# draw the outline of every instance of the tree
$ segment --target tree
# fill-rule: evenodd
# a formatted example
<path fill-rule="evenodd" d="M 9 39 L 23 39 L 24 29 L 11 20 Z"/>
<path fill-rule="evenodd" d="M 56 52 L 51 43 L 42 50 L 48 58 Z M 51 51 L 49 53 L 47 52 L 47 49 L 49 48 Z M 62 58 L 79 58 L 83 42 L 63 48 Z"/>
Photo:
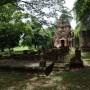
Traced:
<path fill-rule="evenodd" d="M 90 11 L 89 13 L 90 9 L 90 0 L 77 0 L 75 4 L 75 5 L 74 9 L 77 17 L 77 20 L 81 22 L 83 27 L 84 24 L 86 28 L 87 26 L 88 28 L 90 21 Z"/>
<path fill-rule="evenodd" d="M 14 26 L 16 25 L 8 24 L 3 24 L 2 28 L 3 26 L 2 30 L 0 27 L 0 48 L 2 51 L 6 48 L 11 49 L 9 48 L 13 48 L 19 45 L 20 37 L 22 35 L 22 31 L 20 29 L 19 31 L 18 25 Z"/>
<path fill-rule="evenodd" d="M 44 19 L 47 18 L 51 18 L 49 17 L 57 18 L 58 17 L 58 13 L 61 13 L 65 6 L 64 7 L 65 0 L 2 0 L 1 2 L 0 0 L 0 5 L 4 5 L 5 4 L 10 3 L 16 6 L 18 10 L 23 11 L 21 12 L 27 13 L 33 16 L 36 16 L 42 24 L 47 24 L 48 26 L 47 20 Z"/>
<path fill-rule="evenodd" d="M 77 0 L 75 4 L 74 10 L 76 15 L 77 23 L 78 23 L 76 29 L 75 28 L 76 38 L 75 36 L 76 41 L 76 45 L 79 46 L 79 38 L 80 40 L 80 47 L 82 48 L 83 47 L 87 47 L 88 44 L 89 46 L 88 42 L 90 41 L 88 41 L 90 37 L 88 36 L 90 35 L 85 34 L 86 32 L 87 34 L 90 29 L 90 11 L 89 13 L 90 9 L 90 0 Z M 82 37 L 82 30 L 83 32 L 84 30 L 84 34 Z M 82 41 L 81 39 L 82 38 Z"/>
<path fill-rule="evenodd" d="M 60 18 L 62 21 L 68 19 L 68 21 L 72 20 L 73 17 L 72 16 L 70 12 L 70 10 L 69 12 L 67 8 L 66 8 L 62 10 L 62 14 L 61 14 Z"/>
<path fill-rule="evenodd" d="M 6 48 L 10 48 L 8 49 L 13 48 L 14 48 L 14 47 L 19 45 L 20 36 L 22 35 L 24 26 L 24 23 L 21 22 L 21 19 L 23 15 L 21 13 L 17 14 L 19 13 L 14 11 L 16 11 L 16 7 L 11 4 L 7 4 L 0 6 L 1 11 L 0 9 L 0 48 L 2 51 Z M 18 15 L 15 15 L 16 14 Z"/>
<path fill-rule="evenodd" d="M 52 45 L 54 45 L 53 41 L 54 43 L 53 37 L 54 39 L 54 35 L 55 33 L 57 28 L 56 25 L 52 25 L 54 26 L 49 27 L 45 30 L 45 34 L 48 38 L 47 43 L 46 47 L 47 45 L 47 48 L 53 48 L 54 46 Z"/>
<path fill-rule="evenodd" d="M 1 27 L 1 31 L 7 31 L 11 33 L 10 35 L 8 32 L 8 36 L 12 37 L 12 33 L 14 33 L 15 35 L 15 33 L 19 35 L 18 37 L 17 35 L 18 40 L 16 39 L 17 41 L 15 42 L 19 42 L 20 38 L 21 35 L 22 39 L 23 45 L 28 45 L 30 48 L 33 44 L 36 47 L 49 47 L 47 46 L 51 47 L 52 43 L 52 35 L 55 33 L 52 31 L 45 31 L 42 26 L 43 24 L 47 24 L 45 20 L 44 21 L 44 17 L 57 17 L 58 12 L 62 12 L 63 8 L 64 0 L 29 0 L 31 1 L 17 0 L 18 1 L 12 0 L 13 1 L 9 0 L 2 0 L 2 6 L 0 7 L 1 9 L 0 17 L 1 21 L 0 23 L 2 26 L 0 26 Z M 22 21 L 23 17 L 25 21 L 25 18 L 31 18 L 31 20 L 25 23 L 22 23 Z M 48 28 L 49 30 L 53 30 L 53 28 Z M 10 26 L 12 27 L 9 27 L 9 29 L 6 25 Z M 3 27 L 3 26 L 4 24 L 5 26 L 4 30 Z M 45 10 L 49 11 L 47 12 L 43 11 Z M 11 46 L 10 47 L 14 47 L 15 45 Z M 18 32 L 18 33 L 15 32 L 19 31 Z M 9 39 L 9 38 L 10 37 L 6 38 Z M 20 7 L 19 9 L 17 8 Z M 16 26 L 19 25 L 18 27 Z M 15 28 L 10 28 L 13 27 Z M 4 36 L 6 37 L 5 34 Z M 20 30 L 20 34 L 19 32 Z M 9 47 L 9 45 L 7 46 Z M 22 30 L 24 31 L 21 31 Z M 17 47 L 17 44 L 16 45 Z"/>
<path fill-rule="evenodd" d="M 22 45 L 27 45 L 30 49 L 33 45 L 36 49 L 43 48 L 51 48 L 53 45 L 52 41 L 53 43 L 53 36 L 56 29 L 56 27 L 54 26 L 46 28 L 48 29 L 43 29 L 42 25 L 38 20 L 36 17 L 32 16 L 31 21 L 27 22 L 25 27 L 25 31 L 22 42 Z"/>
<path fill-rule="evenodd" d="M 32 43 L 32 38 L 34 38 L 35 34 L 39 34 L 40 29 L 41 31 L 42 26 L 40 22 L 37 21 L 39 20 L 35 17 L 31 16 L 31 21 L 29 21 L 25 23 L 26 25 L 25 24 L 24 34 L 22 40 L 22 45 L 26 45 L 30 47 L 32 46 L 32 44 L 36 45 L 34 44 L 36 43 Z M 34 42 L 37 40 L 33 41 Z M 36 37 L 36 39 L 37 39 L 37 38 Z"/>
<path fill-rule="evenodd" d="M 36 19 L 34 23 L 35 25 L 32 26 L 33 27 L 33 30 L 32 31 L 33 31 L 32 42 L 36 46 L 41 48 L 52 48 L 53 47 L 53 35 L 54 35 L 56 28 L 54 25 L 53 26 L 49 27 L 47 29 L 43 29 L 42 25 L 39 22 L 36 22 Z M 33 20 L 34 21 L 34 20 Z M 36 24 L 37 23 L 37 24 Z M 34 27 L 33 27 L 34 26 Z"/>
<path fill-rule="evenodd" d="M 0 0 L 0 6 L 8 3 L 14 3 L 18 0 Z"/>
<path fill-rule="evenodd" d="M 45 17 L 48 18 L 53 17 L 54 18 L 58 17 L 58 13 L 59 13 L 63 10 L 64 6 L 62 5 L 66 2 L 63 0 L 32 0 L 28 1 L 22 0 L 18 2 L 18 5 L 21 9 L 22 7 L 22 10 L 30 14 L 31 15 L 36 16 L 42 24 L 47 24 L 48 25 L 47 21 L 43 18 Z"/>

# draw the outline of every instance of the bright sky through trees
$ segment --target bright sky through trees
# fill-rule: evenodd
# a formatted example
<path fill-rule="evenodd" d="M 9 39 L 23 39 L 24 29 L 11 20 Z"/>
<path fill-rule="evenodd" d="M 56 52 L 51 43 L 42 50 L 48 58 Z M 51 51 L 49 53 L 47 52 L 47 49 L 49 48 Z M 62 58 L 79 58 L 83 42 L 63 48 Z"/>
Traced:
<path fill-rule="evenodd" d="M 67 6 L 71 11 L 73 7 L 76 0 L 65 0 L 66 3 L 65 4 L 66 8 Z M 71 21 L 71 25 L 73 29 L 75 28 L 76 24 L 75 18 Z M 74 16 L 72 12 L 73 18 Z"/>
<path fill-rule="evenodd" d="M 73 7 L 76 0 L 65 0 L 65 6 L 71 10 L 72 10 Z M 74 17 L 72 21 L 71 20 L 71 25 L 74 30 L 76 26 L 76 21 Z M 53 22 L 55 21 L 55 18 L 51 18 L 53 17 L 49 18 L 43 17 L 47 20 L 48 20 L 49 23 L 50 21 Z M 45 8 L 44 11 L 46 11 L 48 14 L 49 10 Z M 73 11 L 72 13 L 73 18 L 74 16 Z M 60 13 L 59 12 L 59 14 L 60 14 Z"/>
<path fill-rule="evenodd" d="M 60 17 L 61 13 L 60 12 L 56 13 L 58 14 L 57 16 L 53 16 L 53 17 L 50 16 L 46 17 L 48 16 L 43 16 L 43 19 L 47 21 L 48 25 L 51 23 L 53 24 L 54 23 L 56 19 L 54 19 L 58 16 L 58 19 Z M 65 5 L 68 9 L 69 7 L 69 11 L 72 10 L 73 7 L 76 0 L 65 0 Z M 41 10 L 44 12 L 46 13 L 44 14 L 48 14 L 53 11 L 51 10 L 53 9 L 46 7 L 45 7 Z M 71 25 L 73 29 L 75 28 L 76 24 L 76 22 L 74 18 L 71 22 Z M 25 10 L 25 11 L 29 13 L 31 12 L 26 9 Z M 21 0 L 24 1 L 29 1 L 30 3 L 30 0 Z M 73 18 L 74 16 L 72 11 L 72 13 Z M 57 6 L 56 8 L 58 8 Z M 34 12 L 34 14 L 35 14 L 35 13 Z"/>
<path fill-rule="evenodd" d="M 65 0 L 65 6 L 71 10 L 72 10 L 73 7 L 76 0 Z M 76 21 L 74 17 L 72 21 L 71 20 L 71 25 L 74 30 L 76 26 Z M 52 19 L 52 21 L 53 23 L 55 19 L 50 18 Z M 73 11 L 72 13 L 73 18 L 74 16 Z M 48 11 L 48 10 L 47 9 L 47 11 Z"/>

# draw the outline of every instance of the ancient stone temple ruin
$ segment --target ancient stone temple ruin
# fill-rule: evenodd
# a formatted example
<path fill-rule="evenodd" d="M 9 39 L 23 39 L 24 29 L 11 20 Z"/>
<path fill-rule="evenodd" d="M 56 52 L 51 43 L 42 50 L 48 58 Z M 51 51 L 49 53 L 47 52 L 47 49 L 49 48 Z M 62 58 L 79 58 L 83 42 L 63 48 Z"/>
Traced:
<path fill-rule="evenodd" d="M 63 19 L 59 19 L 57 23 L 57 30 L 54 36 L 54 47 L 57 47 L 58 48 L 62 46 L 67 46 L 72 47 L 73 41 L 72 43 L 73 38 L 72 37 L 73 35 L 71 31 L 71 26 L 68 19 L 64 18 L 66 19 L 61 20 Z"/>
<path fill-rule="evenodd" d="M 90 30 L 83 30 L 81 31 L 80 32 L 80 37 L 79 41 L 80 43 L 80 48 L 85 51 L 90 51 Z"/>

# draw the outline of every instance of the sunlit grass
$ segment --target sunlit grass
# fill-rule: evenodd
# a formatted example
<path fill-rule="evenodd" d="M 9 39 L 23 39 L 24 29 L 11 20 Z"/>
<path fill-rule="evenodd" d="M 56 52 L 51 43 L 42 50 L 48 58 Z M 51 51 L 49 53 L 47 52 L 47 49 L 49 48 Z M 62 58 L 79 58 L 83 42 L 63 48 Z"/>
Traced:
<path fill-rule="evenodd" d="M 15 73 L 14 72 L 10 73 L 4 72 L 0 72 L 0 90 L 21 90 L 25 89 L 26 85 L 26 81 L 27 83 L 26 79 L 25 74 Z"/>
<path fill-rule="evenodd" d="M 89 64 L 90 64 L 90 52 L 84 52 L 83 51 L 82 56 L 83 61 L 84 61 Z"/>
<path fill-rule="evenodd" d="M 44 84 L 39 85 L 33 88 L 32 90 L 90 90 L 90 85 L 89 87 L 90 83 L 90 77 L 89 79 L 90 75 L 90 68 L 85 68 L 78 71 L 74 71 L 64 72 L 54 72 L 52 76 L 51 74 L 49 78 L 48 76 L 49 81 L 47 85 L 46 83 L 46 87 L 44 82 Z M 45 82 L 48 80 L 46 78 L 48 77 L 46 77 L 43 79 L 44 81 Z M 41 80 L 39 79 L 37 80 L 40 80 L 34 83 L 37 83 Z M 46 81 L 45 80 L 46 79 Z"/>
<path fill-rule="evenodd" d="M 89 84 L 90 86 L 90 77 L 89 79 L 90 75 L 90 69 L 86 68 L 85 69 L 78 71 L 69 72 L 65 72 L 63 75 L 63 82 L 62 80 L 61 85 L 64 85 L 66 88 L 66 90 L 89 90 L 90 88 Z"/>
<path fill-rule="evenodd" d="M 74 71 L 54 71 L 48 76 L 43 76 L 45 75 L 39 76 L 37 74 L 33 75 L 30 75 L 30 72 L 29 74 L 27 73 L 20 73 L 10 72 L 12 73 L 4 72 L 0 72 L 0 90 L 90 90 L 90 67 L 86 67 L 82 69 L 77 71 L 73 70 Z M 90 62 L 90 54 L 89 52 L 87 53 L 82 53 L 82 59 L 86 61 L 86 62 Z M 74 52 L 73 50 L 72 52 Z"/>
<path fill-rule="evenodd" d="M 90 68 L 85 68 L 83 69 L 82 69 L 78 71 L 62 71 L 62 72 L 60 71 L 56 72 L 58 71 L 54 71 L 49 75 L 51 76 L 44 76 L 30 75 L 23 73 L 19 74 L 21 73 L 15 73 L 13 72 L 9 73 L 3 72 L 5 73 L 0 73 L 0 90 L 90 90 Z"/>
<path fill-rule="evenodd" d="M 90 52 L 83 52 L 82 54 L 82 58 L 85 59 L 90 59 Z"/>
<path fill-rule="evenodd" d="M 16 51 L 20 51 L 27 50 L 29 49 L 26 45 L 25 47 L 21 46 L 22 47 L 16 47 L 12 50 Z"/>

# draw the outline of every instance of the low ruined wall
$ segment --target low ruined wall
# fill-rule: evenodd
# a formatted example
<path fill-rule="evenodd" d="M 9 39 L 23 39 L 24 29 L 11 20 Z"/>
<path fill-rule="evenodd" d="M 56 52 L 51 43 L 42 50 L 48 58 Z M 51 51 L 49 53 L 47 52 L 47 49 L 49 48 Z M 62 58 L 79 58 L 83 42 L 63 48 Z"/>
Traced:
<path fill-rule="evenodd" d="M 81 31 L 80 34 L 80 46 L 83 51 L 90 51 L 90 31 L 86 30 L 88 31 Z"/>
<path fill-rule="evenodd" d="M 9 59 L 22 60 L 41 60 L 42 56 L 43 58 L 43 59 L 47 61 L 50 60 L 51 61 L 58 60 L 58 56 L 62 57 L 63 56 L 67 53 L 68 53 L 69 50 L 68 47 L 64 47 L 61 49 L 62 48 L 58 49 L 56 48 L 50 49 L 46 49 L 39 51 L 41 52 L 35 53 L 31 53 L 27 54 L 29 53 L 19 54 L 13 54 L 9 56 L 1 57 L 0 58 L 3 59 Z M 40 54 L 42 51 L 43 55 Z"/>

